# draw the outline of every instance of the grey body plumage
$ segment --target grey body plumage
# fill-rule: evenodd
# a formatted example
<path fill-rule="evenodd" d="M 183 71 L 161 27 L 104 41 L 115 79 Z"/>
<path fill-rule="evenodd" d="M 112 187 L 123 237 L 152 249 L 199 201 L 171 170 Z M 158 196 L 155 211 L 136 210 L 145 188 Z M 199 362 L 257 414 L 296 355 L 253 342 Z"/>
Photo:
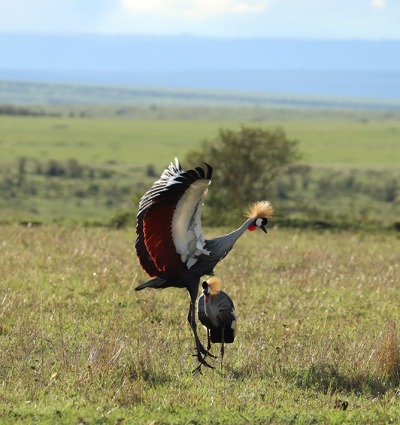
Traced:
<path fill-rule="evenodd" d="M 213 277 L 202 283 L 203 293 L 199 298 L 198 303 L 198 318 L 202 324 L 207 328 L 207 337 L 208 343 L 207 350 L 211 349 L 211 343 L 221 343 L 221 369 L 224 353 L 224 343 L 233 343 L 236 335 L 237 326 L 236 322 L 237 318 L 233 302 L 229 295 L 223 291 L 219 289 L 220 283 L 220 279 Z"/>

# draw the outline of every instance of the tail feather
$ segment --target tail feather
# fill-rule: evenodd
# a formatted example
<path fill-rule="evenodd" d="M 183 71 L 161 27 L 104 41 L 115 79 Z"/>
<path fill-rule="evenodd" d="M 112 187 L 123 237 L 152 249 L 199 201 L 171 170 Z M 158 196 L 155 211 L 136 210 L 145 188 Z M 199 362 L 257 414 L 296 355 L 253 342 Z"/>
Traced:
<path fill-rule="evenodd" d="M 224 342 L 227 343 L 233 343 L 235 338 L 235 332 L 231 325 L 226 325 L 224 328 L 220 327 L 212 327 L 210 328 L 210 332 L 211 342 L 214 343 L 222 343 L 222 329 L 224 329 Z"/>
<path fill-rule="evenodd" d="M 147 288 L 165 288 L 167 283 L 167 280 L 164 278 L 160 277 L 156 277 L 156 278 L 150 280 L 146 282 L 141 284 L 134 289 L 137 291 Z"/>

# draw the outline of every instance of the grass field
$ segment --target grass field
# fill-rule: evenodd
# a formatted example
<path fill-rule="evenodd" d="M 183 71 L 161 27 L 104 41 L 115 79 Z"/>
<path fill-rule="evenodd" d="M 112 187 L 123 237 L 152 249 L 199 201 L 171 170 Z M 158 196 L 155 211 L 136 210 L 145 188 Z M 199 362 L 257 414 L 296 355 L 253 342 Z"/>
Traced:
<path fill-rule="evenodd" d="M 216 137 L 220 128 L 237 128 L 242 124 L 272 129 L 282 127 L 289 139 L 299 140 L 299 150 L 302 156 L 301 163 L 312 168 L 306 177 L 297 175 L 284 176 L 268 193 L 259 196 L 276 197 L 276 205 L 287 215 L 321 218 L 327 214 L 341 215 L 347 221 L 360 222 L 367 217 L 389 227 L 397 220 L 400 213 L 399 193 L 400 153 L 400 122 L 397 112 L 352 111 L 325 111 L 255 108 L 208 109 L 207 119 L 197 117 L 198 109 L 188 109 L 186 119 L 178 119 L 180 111 L 174 107 L 162 109 L 167 115 L 162 119 L 156 115 L 162 112 L 158 109 L 150 119 L 139 118 L 131 111 L 124 119 L 108 112 L 105 116 L 96 108 L 92 109 L 93 116 L 79 117 L 78 110 L 71 107 L 75 116 L 45 117 L 0 116 L 1 137 L 0 210 L 0 221 L 70 221 L 108 223 L 121 211 L 133 211 L 138 197 L 146 190 L 167 164 L 177 155 L 183 162 L 187 152 L 198 147 L 202 140 Z M 64 168 L 63 175 L 49 175 L 48 169 L 53 164 Z M 75 161 L 75 167 L 81 170 L 74 175 L 69 175 L 69 160 Z"/>
<path fill-rule="evenodd" d="M 214 370 L 204 370 L 204 374 L 193 377 L 191 371 L 196 366 L 190 329 L 186 321 L 188 298 L 184 290 L 177 289 L 134 291 L 134 287 L 147 277 L 139 268 L 133 248 L 134 228 L 120 231 L 97 228 L 54 226 L 28 227 L 11 225 L 0 227 L 0 264 L 2 272 L 0 291 L 0 423 L 87 424 L 162 424 L 275 423 L 384 424 L 400 422 L 400 353 L 398 321 L 400 266 L 400 240 L 398 236 L 386 234 L 316 232 L 273 229 L 266 235 L 257 232 L 245 234 L 216 270 L 235 303 L 238 314 L 238 338 L 226 347 L 224 370 L 220 372 L 218 358 Z M 206 230 L 206 236 L 213 236 L 226 231 Z M 219 354 L 219 346 L 213 346 L 213 353 Z M 346 411 L 342 410 L 343 402 L 349 403 Z"/>
<path fill-rule="evenodd" d="M 45 159 L 66 160 L 70 158 L 76 158 L 83 163 L 92 164 L 117 163 L 121 166 L 143 166 L 150 163 L 160 167 L 177 155 L 181 157 L 190 148 L 194 147 L 204 138 L 216 135 L 219 127 L 227 125 L 238 125 L 233 123 L 215 122 L 181 121 L 141 121 L 118 119 L 61 118 L 31 117 L 26 118 L 16 117 L 0 117 L 0 125 L 4 132 L 1 145 L 3 153 L 1 161 L 14 160 L 22 156 Z"/>
<path fill-rule="evenodd" d="M 151 163 L 158 167 L 163 167 L 175 156 L 183 157 L 187 151 L 198 146 L 202 139 L 216 137 L 219 128 L 236 128 L 241 124 L 255 125 L 269 128 L 282 127 L 289 138 L 299 141 L 304 164 L 341 164 L 354 167 L 397 166 L 400 162 L 400 122 L 396 114 L 387 116 L 377 113 L 353 113 L 353 119 L 332 113 L 325 117 L 319 112 L 306 116 L 300 111 L 297 117 L 283 112 L 279 115 L 273 113 L 274 121 L 269 120 L 268 110 L 265 110 L 256 122 L 250 119 L 242 122 L 239 112 L 236 120 L 159 120 L 155 119 L 143 120 L 111 118 L 25 117 L 0 117 L 0 127 L 2 131 L 0 142 L 2 151 L 1 162 L 14 161 L 21 156 L 45 159 L 65 160 L 75 158 L 84 163 L 93 164 L 115 162 L 123 166 L 145 165 Z"/>
<path fill-rule="evenodd" d="M 278 423 L 381 424 L 400 423 L 400 335 L 398 325 L 400 266 L 400 238 L 393 226 L 400 215 L 400 116 L 398 111 L 316 110 L 260 107 L 148 106 L 61 105 L 42 107 L 61 116 L 0 116 L 0 220 L 7 225 L 0 225 L 0 423 L 63 424 L 273 424 Z M 108 224 L 127 211 L 134 216 L 137 200 L 174 156 L 182 158 L 203 139 L 216 137 L 219 128 L 235 128 L 242 124 L 272 128 L 280 125 L 290 139 L 298 139 L 304 173 L 287 172 L 266 195 L 278 209 L 272 225 L 290 216 L 329 224 L 334 218 L 349 220 L 363 231 L 311 231 L 274 226 L 266 236 L 260 232 L 246 233 L 226 259 L 215 270 L 235 303 L 238 316 L 238 340 L 226 347 L 224 368 L 221 373 L 218 358 L 214 368 L 194 377 L 193 339 L 187 321 L 188 297 L 183 289 L 134 292 L 135 286 L 147 278 L 139 266 L 134 250 L 134 223 L 121 230 L 103 227 L 86 227 L 81 224 Z M 204 232 L 211 238 L 232 229 L 213 229 Z M 367 232 L 369 219 L 378 223 L 373 232 Z M 78 89 L 71 96 L 82 96 Z"/>
<path fill-rule="evenodd" d="M 299 150 L 302 156 L 301 163 L 311 168 L 311 172 L 306 175 L 289 174 L 276 183 L 276 187 L 260 197 L 276 198 L 275 203 L 285 216 L 321 219 L 362 222 L 367 218 L 380 223 L 384 227 L 391 227 L 400 214 L 399 192 L 400 188 L 400 122 L 395 112 L 351 111 L 327 111 L 259 109 L 236 109 L 236 119 L 226 120 L 226 110 L 214 109 L 214 119 L 173 119 L 174 108 L 166 110 L 172 115 L 167 119 L 103 116 L 95 109 L 97 115 L 82 117 L 77 116 L 43 117 L 0 116 L 0 137 L 1 157 L 0 188 L 2 195 L 0 202 L 0 220 L 4 222 L 15 221 L 69 221 L 107 223 L 122 211 L 133 211 L 138 197 L 146 190 L 167 164 L 177 155 L 183 162 L 187 152 L 198 147 L 202 140 L 215 138 L 220 128 L 237 128 L 242 124 L 272 129 L 282 127 L 290 140 L 299 140 Z M 64 168 L 62 176 L 47 171 L 52 164 Z M 69 176 L 68 163 L 72 159 L 80 172 Z M 240 121 L 241 111 L 246 111 L 247 121 Z M 198 110 L 188 108 L 186 112 L 195 116 Z"/>

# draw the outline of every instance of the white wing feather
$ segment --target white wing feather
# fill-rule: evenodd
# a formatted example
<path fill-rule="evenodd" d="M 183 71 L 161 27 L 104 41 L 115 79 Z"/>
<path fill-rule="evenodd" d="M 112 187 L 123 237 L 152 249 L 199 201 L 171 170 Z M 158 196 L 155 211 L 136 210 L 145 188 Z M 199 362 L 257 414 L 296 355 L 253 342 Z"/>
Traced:
<path fill-rule="evenodd" d="M 197 256 L 202 253 L 208 255 L 210 252 L 204 249 L 205 243 L 205 238 L 202 231 L 201 224 L 201 212 L 205 197 L 207 193 L 210 180 L 198 180 L 193 183 L 186 191 L 178 203 L 173 217 L 172 226 L 172 234 L 174 243 L 177 253 L 181 255 L 181 260 L 185 263 L 188 268 L 192 267 L 197 261 Z"/>

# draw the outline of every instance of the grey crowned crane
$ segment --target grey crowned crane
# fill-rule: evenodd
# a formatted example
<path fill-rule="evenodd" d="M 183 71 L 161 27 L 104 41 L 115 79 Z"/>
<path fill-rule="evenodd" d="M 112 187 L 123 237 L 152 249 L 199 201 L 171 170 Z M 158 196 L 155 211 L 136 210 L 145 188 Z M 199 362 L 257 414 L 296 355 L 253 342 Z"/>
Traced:
<path fill-rule="evenodd" d="M 235 338 L 237 329 L 236 318 L 236 314 L 233 302 L 229 295 L 221 290 L 221 280 L 214 276 L 202 283 L 203 292 L 198 301 L 198 318 L 202 324 L 207 328 L 207 352 L 211 347 L 211 343 L 221 343 L 221 371 L 224 353 L 224 343 L 233 343 Z M 198 365 L 198 372 L 201 368 L 201 364 Z"/>
<path fill-rule="evenodd" d="M 184 171 L 177 159 L 164 170 L 161 176 L 141 198 L 137 215 L 136 231 L 137 235 L 135 246 L 140 263 L 145 272 L 153 279 L 139 285 L 134 289 L 178 287 L 187 289 L 190 297 L 188 320 L 194 335 L 196 346 L 196 356 L 201 364 L 210 367 L 205 360 L 205 356 L 209 354 L 200 341 L 197 333 L 195 317 L 195 307 L 200 280 L 203 275 L 213 275 L 214 266 L 226 256 L 240 236 L 247 230 L 262 229 L 266 234 L 266 226 L 273 213 L 273 208 L 268 201 L 257 202 L 250 208 L 245 221 L 239 228 L 226 235 L 212 239 L 206 239 L 203 234 L 201 223 L 202 208 L 212 175 L 212 167 L 204 163 L 205 168 L 199 167 Z"/>

